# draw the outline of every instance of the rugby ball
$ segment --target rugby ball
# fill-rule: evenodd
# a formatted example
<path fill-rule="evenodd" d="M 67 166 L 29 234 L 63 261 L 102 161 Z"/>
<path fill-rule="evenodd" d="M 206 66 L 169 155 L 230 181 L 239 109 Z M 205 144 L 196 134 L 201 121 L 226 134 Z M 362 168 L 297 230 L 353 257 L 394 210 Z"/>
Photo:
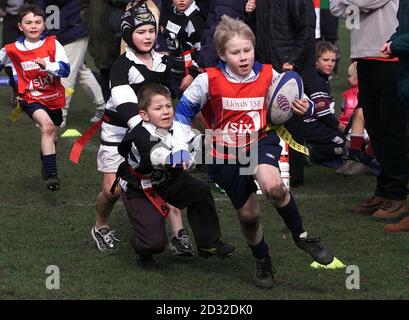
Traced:
<path fill-rule="evenodd" d="M 288 72 L 281 73 L 279 77 L 272 82 L 267 92 L 267 121 L 274 125 L 279 125 L 284 123 L 290 119 L 293 114 L 291 106 L 293 100 L 302 98 L 304 93 L 303 83 L 301 78 L 297 72 L 293 71 L 286 71 Z"/>

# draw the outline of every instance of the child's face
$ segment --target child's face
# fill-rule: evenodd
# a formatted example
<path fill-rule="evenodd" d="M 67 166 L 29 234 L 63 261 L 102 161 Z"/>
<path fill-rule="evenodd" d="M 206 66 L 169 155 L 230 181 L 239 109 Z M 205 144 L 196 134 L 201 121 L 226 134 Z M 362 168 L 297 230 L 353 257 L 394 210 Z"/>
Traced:
<path fill-rule="evenodd" d="M 152 124 L 158 128 L 170 129 L 173 123 L 174 111 L 172 106 L 171 99 L 167 97 L 162 95 L 157 94 L 152 96 L 150 101 L 150 105 L 147 107 L 146 111 L 142 110 L 141 109 L 140 114 L 143 120 Z"/>
<path fill-rule="evenodd" d="M 348 81 L 351 87 L 356 86 L 357 86 L 358 82 L 358 81 L 357 77 L 352 75 L 349 72 L 348 74 Z"/>
<path fill-rule="evenodd" d="M 155 28 L 153 25 L 147 24 L 149 25 L 143 25 L 135 29 L 132 35 L 132 40 L 134 44 L 140 51 L 145 52 L 149 52 L 153 47 L 155 43 L 156 39 L 156 33 Z"/>
<path fill-rule="evenodd" d="M 336 60 L 336 52 L 326 51 L 317 59 L 316 65 L 317 69 L 321 70 L 324 74 L 329 75 L 331 75 L 334 69 Z"/>
<path fill-rule="evenodd" d="M 187 9 L 189 8 L 193 1 L 194 0 L 173 0 L 173 5 L 175 6 L 178 11 L 183 12 Z"/>
<path fill-rule="evenodd" d="M 27 13 L 22 19 L 21 23 L 18 23 L 19 30 L 23 32 L 25 36 L 28 41 L 35 42 L 39 40 L 41 35 L 43 32 L 45 27 L 45 23 L 43 17 L 39 16 L 35 16 L 32 12 Z"/>
<path fill-rule="evenodd" d="M 233 73 L 243 76 L 247 76 L 252 70 L 255 58 L 255 53 L 253 44 L 251 40 L 246 39 L 236 36 L 228 40 L 225 45 L 225 50 L 223 54 L 220 54 L 220 58 L 225 61 L 227 65 Z"/>

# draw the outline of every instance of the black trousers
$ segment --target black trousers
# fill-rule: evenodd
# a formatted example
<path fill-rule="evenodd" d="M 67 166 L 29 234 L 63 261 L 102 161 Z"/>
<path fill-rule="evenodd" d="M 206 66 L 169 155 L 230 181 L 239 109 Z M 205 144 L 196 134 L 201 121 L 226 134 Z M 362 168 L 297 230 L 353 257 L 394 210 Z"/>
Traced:
<path fill-rule="evenodd" d="M 198 247 L 205 247 L 209 245 L 220 238 L 220 227 L 215 204 L 208 184 L 191 176 L 186 173 L 181 173 L 168 184 L 164 187 L 157 189 L 158 193 L 162 196 L 165 201 L 182 210 L 187 207 L 187 217 Z M 167 242 L 165 223 L 164 219 L 151 202 L 145 197 L 143 193 L 134 192 L 122 193 L 122 198 L 130 221 L 133 228 L 132 245 L 136 254 L 150 255 L 163 252 Z"/>
<path fill-rule="evenodd" d="M 313 161 L 318 162 L 328 161 L 338 159 L 340 159 L 342 155 L 342 150 L 345 145 L 345 138 L 343 133 L 339 130 L 335 128 L 330 127 L 323 122 L 318 119 L 318 120 L 314 122 L 306 123 L 306 140 L 308 144 L 312 147 L 312 154 L 310 155 Z"/>
<path fill-rule="evenodd" d="M 398 99 L 397 69 L 398 67 L 398 62 L 386 62 L 371 60 L 359 60 L 358 65 L 359 93 L 358 97 L 359 103 L 362 106 L 365 119 L 366 128 L 370 137 L 371 143 L 381 167 L 381 171 L 377 179 L 375 195 L 384 197 L 389 199 L 400 200 L 406 199 L 408 193 L 409 171 L 409 161 L 406 155 L 408 143 L 408 106 Z"/>

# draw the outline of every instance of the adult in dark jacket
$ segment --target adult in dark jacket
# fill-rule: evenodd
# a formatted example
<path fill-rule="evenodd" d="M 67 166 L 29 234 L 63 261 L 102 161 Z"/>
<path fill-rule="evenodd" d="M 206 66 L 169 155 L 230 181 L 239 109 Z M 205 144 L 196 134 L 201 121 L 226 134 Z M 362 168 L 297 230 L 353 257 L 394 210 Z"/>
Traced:
<path fill-rule="evenodd" d="M 399 97 L 405 108 L 409 111 L 409 0 L 400 0 L 397 18 L 398 16 L 399 25 L 395 33 L 391 37 L 389 41 L 383 45 L 381 49 L 382 53 L 389 57 L 395 56 L 399 57 L 398 74 L 398 83 Z M 409 217 L 405 217 L 398 224 L 388 224 L 383 227 L 386 232 L 409 232 Z M 406 150 L 405 150 L 407 159 L 409 160 L 409 151 L 408 138 L 406 144 Z M 409 119 L 406 120 L 407 126 L 409 123 Z"/>
<path fill-rule="evenodd" d="M 280 72 L 284 71 L 293 70 L 301 74 L 304 84 L 305 93 L 310 96 L 311 90 L 309 85 L 313 83 L 316 76 L 315 65 L 315 33 L 316 21 L 315 12 L 312 0 L 257 0 L 255 14 L 253 17 L 253 26 L 256 36 L 256 59 L 262 63 L 272 64 L 275 70 Z M 304 183 L 304 158 L 302 154 L 290 149 L 290 165 L 291 185 L 296 186 Z M 302 118 L 298 117 L 292 117 L 286 124 L 287 129 L 291 132 L 295 140 L 300 143 L 304 143 L 305 135 L 305 127 Z"/>
<path fill-rule="evenodd" d="M 15 42 L 23 33 L 19 29 L 17 25 L 18 21 L 18 11 L 25 1 L 23 0 L 0 0 L 0 14 L 3 18 L 2 43 L 2 48 L 7 44 Z M 17 101 L 17 84 L 16 80 L 13 75 L 13 70 L 11 65 L 6 65 L 4 69 L 6 73 L 9 78 L 9 86 L 12 88 L 13 92 L 12 96 L 10 100 L 12 105 L 15 106 Z"/>
<path fill-rule="evenodd" d="M 79 13 L 80 11 L 79 3 L 75 0 L 40 0 L 36 2 L 44 9 L 49 6 L 53 5 L 59 7 L 59 27 L 54 29 L 49 29 L 48 32 L 57 36 L 57 39 L 63 46 L 76 40 L 88 36 L 87 28 L 83 22 Z"/>
<path fill-rule="evenodd" d="M 247 14 L 245 12 L 245 8 L 247 0 L 211 0 L 210 6 L 206 21 L 206 25 L 202 35 L 201 46 L 201 50 L 197 61 L 200 67 L 207 67 L 216 66 L 219 60 L 213 41 L 214 30 L 224 14 L 225 15 L 242 20 L 247 22 L 248 18 Z"/>
<path fill-rule="evenodd" d="M 381 50 L 391 57 L 397 56 L 399 59 L 398 75 L 399 95 L 400 99 L 404 101 L 407 105 L 409 102 L 409 0 L 400 0 L 398 12 L 397 16 L 398 16 L 399 25 L 395 33 L 391 37 L 388 43 L 387 42 Z"/>
<path fill-rule="evenodd" d="M 111 13 L 119 8 L 122 12 L 127 5 L 127 1 L 103 0 L 79 0 L 81 7 L 81 14 L 90 34 L 88 50 L 94 60 L 96 66 L 100 73 L 100 81 L 105 101 L 108 101 L 111 93 L 109 85 L 110 69 L 114 62 L 120 54 L 120 48 L 121 38 L 110 24 Z"/>

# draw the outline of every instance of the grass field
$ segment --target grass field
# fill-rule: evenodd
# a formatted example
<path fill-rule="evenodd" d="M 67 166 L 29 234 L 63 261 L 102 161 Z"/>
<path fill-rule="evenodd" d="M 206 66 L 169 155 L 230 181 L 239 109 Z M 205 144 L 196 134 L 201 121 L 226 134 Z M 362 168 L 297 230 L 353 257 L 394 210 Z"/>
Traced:
<path fill-rule="evenodd" d="M 119 252 L 106 256 L 97 250 L 91 238 L 90 231 L 95 221 L 94 200 L 101 187 L 102 175 L 96 171 L 96 154 L 98 147 L 98 137 L 94 137 L 84 151 L 79 165 L 75 166 L 67 160 L 74 139 L 61 138 L 58 148 L 58 162 L 62 185 L 61 191 L 54 193 L 47 191 L 40 176 L 39 145 L 39 131 L 24 113 L 15 124 L 7 118 L 12 109 L 9 103 L 9 88 L 0 88 L 0 147 L 2 168 L 1 172 L 0 197 L 1 244 L 0 249 L 0 300 L 29 299 L 247 299 L 255 300 L 286 299 L 409 299 L 408 283 L 409 275 L 408 257 L 409 249 L 408 234 L 386 235 L 382 230 L 383 225 L 365 216 L 352 215 L 349 211 L 350 205 L 372 194 L 375 181 L 373 177 L 365 176 L 346 178 L 336 176 L 333 170 L 317 166 L 306 167 L 306 186 L 294 190 L 307 230 L 323 238 L 323 242 L 334 250 L 338 258 L 347 265 L 357 265 L 360 272 L 360 290 L 346 289 L 347 274 L 344 269 L 332 270 L 318 270 L 310 268 L 311 259 L 294 246 L 289 233 L 275 211 L 266 201 L 262 200 L 263 227 L 277 273 L 277 284 L 272 290 L 261 290 L 252 285 L 254 262 L 241 234 L 235 213 L 227 197 L 213 190 L 219 210 L 224 240 L 238 246 L 238 252 L 226 260 L 174 257 L 168 249 L 156 259 L 160 265 L 155 271 L 143 271 L 136 266 L 134 254 L 130 245 L 131 228 L 122 203 L 117 204 L 112 215 L 111 226 L 116 230 L 121 241 Z M 85 131 L 94 112 L 91 102 L 80 88 L 74 96 L 67 127 Z M 341 23 L 342 62 L 339 79 L 332 82 L 335 95 L 340 102 L 340 94 L 346 87 L 346 68 L 349 61 L 348 35 Z M 48 265 L 58 265 L 61 278 L 59 290 L 47 290 L 46 285 Z M 196 175 L 204 177 L 204 171 Z"/>

